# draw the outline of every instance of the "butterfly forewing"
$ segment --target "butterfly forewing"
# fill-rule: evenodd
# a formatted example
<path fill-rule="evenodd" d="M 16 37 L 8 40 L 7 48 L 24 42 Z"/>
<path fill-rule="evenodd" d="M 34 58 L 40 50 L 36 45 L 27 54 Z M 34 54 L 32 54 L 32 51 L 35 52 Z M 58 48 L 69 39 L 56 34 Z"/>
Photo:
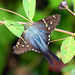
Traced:
<path fill-rule="evenodd" d="M 49 36 L 54 28 L 58 25 L 59 22 L 60 22 L 60 15 L 59 14 L 53 15 L 43 19 L 36 22 L 31 26 L 36 29 L 39 30 L 39 32 L 41 32 L 39 33 L 40 36 L 40 33 L 43 33 L 43 35 L 45 35 L 45 36 L 41 36 L 44 37 L 44 41 L 46 41 L 46 45 L 48 43 L 49 40 Z M 29 39 L 30 36 L 30 34 L 28 34 L 29 37 L 27 37 L 27 39 L 25 38 L 25 35 L 26 35 L 26 30 L 23 33 L 19 39 L 16 45 L 14 46 L 14 53 L 16 53 L 16 54 L 20 54 L 32 49 L 32 50 L 37 50 L 37 51 L 41 52 L 37 44 L 35 43 L 34 39 Z M 30 42 L 32 40 L 34 41 L 32 43 Z M 35 44 L 34 46 L 33 44 Z M 37 47 L 35 47 L 37 45 Z M 42 34 L 41 35 L 42 35 Z M 31 37 L 32 38 L 32 37 Z M 38 47 L 38 48 L 37 47 Z"/>
<path fill-rule="evenodd" d="M 42 30 L 46 31 L 47 32 L 45 33 L 50 35 L 53 29 L 57 26 L 60 21 L 61 16 L 58 14 L 54 15 L 53 15 L 43 19 L 38 21 L 33 24 L 35 27 L 36 25 L 40 30 Z M 44 27 L 40 26 L 42 27 L 39 26 L 39 28 L 38 25 L 44 25 L 42 26 Z"/>
<path fill-rule="evenodd" d="M 37 29 L 42 30 L 46 32 L 45 34 L 48 34 L 45 36 L 47 40 L 46 44 L 49 44 L 50 39 L 50 35 L 52 31 L 53 29 L 54 31 L 54 29 L 58 24 L 60 21 L 61 15 L 57 14 L 55 15 L 53 15 L 38 21 L 33 24 L 35 26 L 37 27 L 35 28 L 39 28 Z"/>

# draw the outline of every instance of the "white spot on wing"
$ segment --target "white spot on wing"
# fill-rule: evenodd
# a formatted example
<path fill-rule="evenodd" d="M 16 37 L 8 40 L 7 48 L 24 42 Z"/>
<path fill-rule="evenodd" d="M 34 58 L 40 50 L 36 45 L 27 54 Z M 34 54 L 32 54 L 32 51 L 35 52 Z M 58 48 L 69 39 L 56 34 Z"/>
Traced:
<path fill-rule="evenodd" d="M 52 24 L 52 22 L 49 23 Z"/>
<path fill-rule="evenodd" d="M 47 28 L 48 26 L 48 25 L 45 20 L 46 19 L 42 19 L 46 26 Z"/>
<path fill-rule="evenodd" d="M 17 41 L 17 45 L 20 45 L 19 41 L 18 43 Z"/>
<path fill-rule="evenodd" d="M 29 47 L 29 45 L 26 46 Z"/>
<path fill-rule="evenodd" d="M 47 36 L 50 37 L 50 36 L 51 35 Z"/>
<path fill-rule="evenodd" d="M 48 30 L 50 30 L 50 27 L 48 27 Z"/>
<path fill-rule="evenodd" d="M 35 50 L 33 49 L 32 49 L 33 51 Z"/>
<path fill-rule="evenodd" d="M 53 17 L 54 18 L 56 19 L 56 16 L 54 14 Z"/>
<path fill-rule="evenodd" d="M 48 44 L 50 43 L 49 41 Z"/>
<path fill-rule="evenodd" d="M 21 46 L 24 47 L 24 45 Z"/>
<path fill-rule="evenodd" d="M 50 41 L 50 39 L 47 40 Z"/>

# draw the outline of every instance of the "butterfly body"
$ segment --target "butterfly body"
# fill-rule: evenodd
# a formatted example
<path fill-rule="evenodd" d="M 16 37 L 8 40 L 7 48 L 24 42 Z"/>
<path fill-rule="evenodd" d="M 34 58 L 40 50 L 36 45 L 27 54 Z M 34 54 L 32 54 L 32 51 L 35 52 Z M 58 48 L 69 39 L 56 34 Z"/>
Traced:
<path fill-rule="evenodd" d="M 39 45 L 40 50 L 42 47 L 47 47 L 45 43 L 47 42 L 47 39 L 45 37 L 46 36 L 46 32 L 42 30 L 41 31 L 34 26 L 30 26 L 27 28 L 25 36 L 24 37 L 26 39 L 27 42 L 29 40 L 32 45 L 35 46 L 37 49 Z M 42 26 L 42 27 L 44 27 Z M 42 45 L 42 46 L 41 45 Z M 41 48 L 40 47 L 41 47 Z"/>
<path fill-rule="evenodd" d="M 49 40 L 50 36 L 50 35 L 53 29 L 56 27 L 60 20 L 60 15 L 56 14 L 57 15 L 53 15 L 51 16 L 38 21 L 31 25 L 29 24 L 25 25 L 26 30 L 25 30 L 20 38 L 17 43 L 15 47 L 14 45 L 14 53 L 19 54 L 23 53 L 29 50 L 32 50 L 43 53 L 43 54 L 47 60 L 48 60 L 51 65 L 53 65 L 53 63 L 50 57 L 50 56 L 54 58 L 55 60 L 59 60 L 57 56 L 49 50 L 48 46 L 50 39 Z"/>

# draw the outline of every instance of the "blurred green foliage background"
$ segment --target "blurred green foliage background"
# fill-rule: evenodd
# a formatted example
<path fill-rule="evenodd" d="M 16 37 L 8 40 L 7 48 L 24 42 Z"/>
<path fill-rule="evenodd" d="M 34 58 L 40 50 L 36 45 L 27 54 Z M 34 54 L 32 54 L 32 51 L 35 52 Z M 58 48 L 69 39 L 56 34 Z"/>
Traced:
<path fill-rule="evenodd" d="M 42 54 L 36 53 L 32 51 L 27 52 L 21 55 L 15 55 L 13 52 L 13 46 L 15 45 L 17 40 L 19 39 L 9 31 L 5 26 L 6 25 L 0 25 L 0 75 L 71 75 L 69 74 L 75 75 L 75 64 L 74 66 L 75 62 L 75 58 L 74 58 L 67 64 L 62 64 L 64 63 L 60 60 L 59 62 L 53 60 L 55 65 L 52 68 L 49 64 L 45 59 Z M 71 13 L 66 10 L 65 9 L 60 12 L 59 13 L 58 5 L 60 4 L 60 0 L 36 0 L 36 8 L 35 15 L 33 19 L 34 23 L 35 22 L 41 19 L 49 16 L 55 14 L 61 14 L 61 19 L 60 23 L 57 27 L 57 28 L 68 31 L 73 32 L 75 32 L 75 18 Z M 23 7 L 22 0 L 0 0 L 0 7 L 8 9 L 16 12 L 26 17 Z M 11 20 L 21 22 L 25 22 L 27 21 L 22 18 L 14 14 L 1 10 L 0 11 L 0 21 L 4 21 L 3 17 L 4 18 L 8 20 Z M 53 31 L 51 35 L 51 40 L 54 40 L 64 38 L 70 35 L 62 33 L 61 32 Z M 61 44 L 62 44 L 62 41 L 58 41 L 56 42 L 50 43 L 49 47 L 52 51 L 56 53 L 59 52 Z M 67 0 L 69 8 L 72 10 L 73 10 L 72 0 Z M 66 69 L 64 68 L 65 66 L 66 68 Z"/>

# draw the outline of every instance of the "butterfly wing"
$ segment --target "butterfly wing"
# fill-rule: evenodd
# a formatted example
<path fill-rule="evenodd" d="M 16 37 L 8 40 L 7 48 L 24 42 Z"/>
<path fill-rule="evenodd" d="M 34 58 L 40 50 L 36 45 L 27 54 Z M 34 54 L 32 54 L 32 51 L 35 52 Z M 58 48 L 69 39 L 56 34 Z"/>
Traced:
<path fill-rule="evenodd" d="M 43 19 L 38 21 L 33 24 L 34 27 L 35 25 L 38 29 L 46 31 L 47 32 L 45 33 L 50 35 L 53 29 L 57 26 L 60 21 L 61 15 L 57 14 L 55 15 L 53 15 Z"/>
<path fill-rule="evenodd" d="M 15 55 L 16 54 L 21 54 L 30 50 L 34 50 L 36 52 L 41 52 L 39 49 L 39 47 L 37 48 L 33 45 L 30 43 L 30 40 L 28 35 L 26 40 L 25 37 L 26 33 L 26 29 L 22 34 L 21 36 L 14 47 L 13 47 Z M 37 44 L 32 40 L 34 39 L 31 39 L 35 45 Z"/>
<path fill-rule="evenodd" d="M 34 28 L 39 30 L 41 34 L 42 31 L 43 34 L 47 34 L 45 35 L 46 43 L 47 44 L 49 44 L 50 39 L 50 35 L 52 31 L 53 29 L 54 31 L 54 29 L 58 24 L 60 21 L 61 15 L 58 14 L 54 15 L 53 15 L 43 19 L 36 22 L 32 25 Z"/>
<path fill-rule="evenodd" d="M 49 36 L 54 28 L 57 26 L 60 20 L 60 15 L 56 14 L 57 15 L 53 15 L 38 21 L 33 24 L 32 27 L 38 30 L 39 30 L 39 36 L 40 34 L 43 38 L 44 42 L 45 40 L 46 45 L 49 40 Z M 14 53 L 19 54 L 26 52 L 30 50 L 35 50 L 33 51 L 41 52 L 37 44 L 38 43 L 35 43 L 34 39 L 32 37 L 30 38 L 29 39 L 30 35 L 28 33 L 26 34 L 27 31 L 25 30 L 21 36 L 16 44 L 13 48 L 14 49 Z M 25 36 L 25 34 L 27 36 L 27 40 Z M 43 33 L 44 36 L 42 36 Z M 32 40 L 32 41 L 31 42 L 31 40 Z"/>

